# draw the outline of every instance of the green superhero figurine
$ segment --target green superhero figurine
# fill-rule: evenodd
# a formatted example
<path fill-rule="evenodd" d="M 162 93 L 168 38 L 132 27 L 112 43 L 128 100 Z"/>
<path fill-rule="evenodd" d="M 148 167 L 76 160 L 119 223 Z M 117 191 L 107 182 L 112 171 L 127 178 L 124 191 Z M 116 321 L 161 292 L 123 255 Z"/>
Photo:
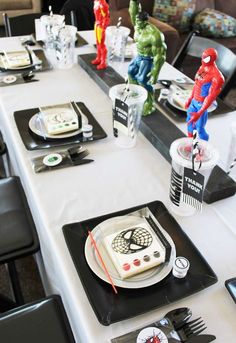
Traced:
<path fill-rule="evenodd" d="M 137 0 L 130 0 L 129 11 L 132 22 L 134 26 L 134 39 L 136 43 L 138 55 L 131 62 L 128 69 L 128 78 L 130 83 L 142 85 L 148 92 L 148 97 L 144 105 L 143 115 L 151 114 L 155 110 L 154 103 L 154 91 L 152 85 L 156 83 L 161 68 L 166 58 L 166 46 L 163 33 L 158 30 L 154 25 L 148 22 L 148 13 L 141 11 L 141 6 Z"/>

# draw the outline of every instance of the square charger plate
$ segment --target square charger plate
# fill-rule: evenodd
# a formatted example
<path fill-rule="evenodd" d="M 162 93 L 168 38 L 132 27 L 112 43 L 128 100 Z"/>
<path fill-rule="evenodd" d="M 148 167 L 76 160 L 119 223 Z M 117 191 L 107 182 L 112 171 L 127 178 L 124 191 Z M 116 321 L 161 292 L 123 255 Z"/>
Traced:
<path fill-rule="evenodd" d="M 89 124 L 93 125 L 93 138 L 88 140 L 89 139 L 84 139 L 82 133 L 68 138 L 58 139 L 48 139 L 44 140 L 44 138 L 38 136 L 32 132 L 29 128 L 29 121 L 32 116 L 39 112 L 39 108 L 26 109 L 24 110 L 14 112 L 14 116 L 16 124 L 22 140 L 27 150 L 33 150 L 46 149 L 54 147 L 59 147 L 73 144 L 94 141 L 108 137 L 106 133 L 85 105 L 84 103 L 80 102 L 76 102 L 80 109 L 84 113 L 88 120 Z M 74 110 L 78 113 L 77 109 L 74 106 Z"/>
<path fill-rule="evenodd" d="M 113 323 L 133 317 L 174 302 L 204 289 L 212 285 L 217 282 L 217 276 L 204 258 L 176 221 L 170 214 L 162 202 L 156 201 L 132 208 L 83 221 L 83 222 L 68 224 L 62 227 L 66 242 L 75 266 L 88 298 L 93 309 L 100 323 L 107 326 Z M 129 289 L 117 287 L 118 295 L 115 294 L 110 284 L 106 283 L 95 275 L 89 267 L 86 260 L 84 252 L 85 243 L 88 235 L 88 230 L 92 230 L 100 223 L 110 218 L 125 215 L 138 210 L 147 206 L 152 213 L 171 237 L 175 244 L 177 256 L 185 256 L 190 262 L 190 268 L 187 275 L 184 279 L 175 279 L 171 273 L 158 283 L 148 287 L 137 289 Z"/>

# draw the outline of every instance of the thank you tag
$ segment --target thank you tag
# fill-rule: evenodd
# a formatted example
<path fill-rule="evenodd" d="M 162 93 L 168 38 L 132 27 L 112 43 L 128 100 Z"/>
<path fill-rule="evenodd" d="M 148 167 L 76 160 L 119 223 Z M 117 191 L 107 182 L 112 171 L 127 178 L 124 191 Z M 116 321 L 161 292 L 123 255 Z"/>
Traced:
<path fill-rule="evenodd" d="M 203 196 L 204 184 L 204 176 L 201 174 L 193 170 L 188 168 L 184 168 L 183 184 L 182 195 L 182 201 L 187 204 L 195 208 L 196 210 L 201 211 L 202 209 Z"/>
<path fill-rule="evenodd" d="M 128 124 L 129 126 L 128 119 L 128 113 L 129 109 L 128 105 L 124 102 L 118 99 L 116 99 L 115 102 L 115 106 L 113 110 L 113 124 L 114 136 L 117 137 L 118 135 L 118 131 L 120 131 L 124 134 L 128 136 Z"/>

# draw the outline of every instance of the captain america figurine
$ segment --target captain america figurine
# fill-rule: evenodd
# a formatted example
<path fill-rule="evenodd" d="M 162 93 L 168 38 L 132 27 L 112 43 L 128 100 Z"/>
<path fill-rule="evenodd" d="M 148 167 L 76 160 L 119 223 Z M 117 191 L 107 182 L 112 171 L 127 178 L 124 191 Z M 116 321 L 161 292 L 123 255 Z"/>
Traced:
<path fill-rule="evenodd" d="M 184 105 L 187 110 L 187 116 L 188 136 L 193 138 L 193 130 L 196 129 L 198 133 L 200 139 L 208 141 L 209 135 L 205 129 L 208 117 L 208 109 L 214 101 L 221 91 L 222 87 L 224 83 L 224 77 L 217 67 L 215 62 L 218 56 L 217 51 L 213 48 L 209 48 L 203 51 L 201 65 L 196 74 L 194 86 L 191 95 Z"/>

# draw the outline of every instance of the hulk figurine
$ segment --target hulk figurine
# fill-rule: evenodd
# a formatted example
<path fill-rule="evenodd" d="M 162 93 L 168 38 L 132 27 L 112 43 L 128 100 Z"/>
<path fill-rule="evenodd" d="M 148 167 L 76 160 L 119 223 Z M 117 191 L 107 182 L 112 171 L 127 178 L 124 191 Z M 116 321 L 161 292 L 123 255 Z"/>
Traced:
<path fill-rule="evenodd" d="M 156 83 L 161 68 L 166 58 L 166 46 L 163 33 L 158 30 L 154 25 L 148 22 L 148 13 L 141 11 L 141 4 L 136 0 L 130 0 L 129 11 L 131 19 L 134 26 L 134 40 L 136 43 L 138 55 L 130 62 L 128 70 L 128 79 L 130 83 L 142 85 L 148 92 L 148 96 L 144 105 L 143 116 L 150 114 L 155 110 L 154 103 L 154 91 L 152 85 Z"/>

